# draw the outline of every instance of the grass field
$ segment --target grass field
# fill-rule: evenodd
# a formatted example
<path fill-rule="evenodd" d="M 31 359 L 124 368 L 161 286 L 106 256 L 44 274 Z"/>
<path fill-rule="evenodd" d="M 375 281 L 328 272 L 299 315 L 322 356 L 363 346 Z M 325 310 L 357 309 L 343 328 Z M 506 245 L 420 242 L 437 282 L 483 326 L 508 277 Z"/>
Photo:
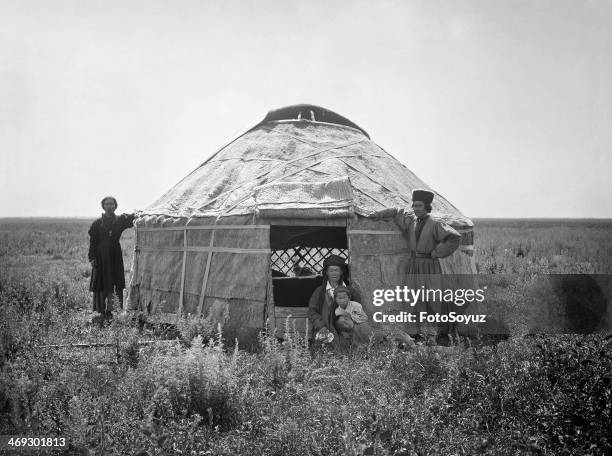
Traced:
<path fill-rule="evenodd" d="M 121 316 L 104 329 L 91 324 L 87 230 L 91 220 L 37 219 L 0 219 L 0 434 L 63 435 L 80 454 L 224 454 L 308 455 L 541 454 L 610 454 L 612 421 L 612 346 L 602 335 L 576 335 L 515 337 L 496 345 L 484 346 L 465 339 L 446 349 L 421 347 L 404 353 L 391 346 L 376 346 L 360 352 L 339 355 L 311 351 L 302 340 L 290 340 L 281 345 L 273 338 L 262 336 L 260 352 L 252 353 L 225 349 L 206 321 L 183 322 L 178 328 L 187 344 L 164 343 L 139 346 L 138 341 L 167 339 L 163 327 L 141 329 Z M 476 220 L 476 252 L 480 273 L 524 277 L 526 273 L 612 273 L 612 220 Z M 76 342 L 107 343 L 111 346 L 92 349 L 47 349 L 40 346 Z M 132 261 L 133 231 L 125 231 L 122 241 L 127 278 Z M 191 336 L 202 333 L 208 342 Z"/>

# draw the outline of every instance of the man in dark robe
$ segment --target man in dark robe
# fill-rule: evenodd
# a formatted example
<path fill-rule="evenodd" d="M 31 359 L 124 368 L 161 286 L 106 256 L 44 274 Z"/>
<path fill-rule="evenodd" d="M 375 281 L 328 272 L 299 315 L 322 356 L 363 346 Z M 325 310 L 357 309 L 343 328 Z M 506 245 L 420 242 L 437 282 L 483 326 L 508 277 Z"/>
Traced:
<path fill-rule="evenodd" d="M 93 310 L 99 312 L 105 320 L 112 318 L 113 300 L 115 294 L 121 309 L 123 308 L 123 291 L 125 287 L 124 266 L 121 247 L 119 240 L 123 231 L 133 226 L 135 214 L 122 214 L 116 217 L 117 200 L 113 197 L 105 197 L 101 203 L 104 212 L 101 217 L 93 222 L 88 232 L 90 237 L 90 243 L 88 258 L 92 266 L 92 270 L 90 282 L 90 290 L 93 294 Z"/>

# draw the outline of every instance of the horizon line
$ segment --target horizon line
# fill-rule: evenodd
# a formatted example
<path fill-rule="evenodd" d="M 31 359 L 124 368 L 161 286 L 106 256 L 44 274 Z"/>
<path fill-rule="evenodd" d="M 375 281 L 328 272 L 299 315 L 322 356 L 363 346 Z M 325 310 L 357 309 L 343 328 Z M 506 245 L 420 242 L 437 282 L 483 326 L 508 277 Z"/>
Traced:
<path fill-rule="evenodd" d="M 588 217 L 566 216 L 556 216 L 534 217 L 510 216 L 474 216 L 470 217 L 467 217 L 473 220 L 481 220 L 485 219 L 492 220 L 612 220 L 612 216 L 606 217 Z M 21 219 L 74 219 L 87 220 L 99 218 L 99 215 L 93 216 L 70 216 L 39 215 L 35 216 L 0 216 L 0 220 Z"/>

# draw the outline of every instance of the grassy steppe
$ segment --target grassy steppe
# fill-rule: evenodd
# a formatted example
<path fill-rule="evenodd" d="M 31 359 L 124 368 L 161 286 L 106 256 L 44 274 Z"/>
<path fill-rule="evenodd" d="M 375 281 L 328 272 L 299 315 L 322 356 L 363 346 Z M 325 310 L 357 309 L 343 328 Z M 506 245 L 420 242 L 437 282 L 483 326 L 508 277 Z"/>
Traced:
<path fill-rule="evenodd" d="M 263 334 L 258 354 L 226 349 L 207 321 L 183 322 L 179 328 L 188 345 L 177 342 L 138 346 L 137 341 L 167 338 L 164 328 L 150 327 L 141 330 L 129 320 L 117 317 L 109 327 L 100 328 L 90 323 L 89 268 L 86 258 L 89 221 L 49 219 L 4 220 L 0 221 L 0 434 L 63 435 L 80 454 L 213 454 L 278 455 L 573 454 L 609 454 L 612 450 L 612 346 L 602 335 L 520 336 L 489 347 L 464 339 L 448 349 L 421 347 L 405 353 L 387 345 L 341 355 L 311 350 L 299 339 L 280 344 Z M 521 276 L 526 272 L 610 273 L 612 269 L 612 223 L 608 221 L 477 220 L 476 249 L 481 273 Z M 109 342 L 112 346 L 93 349 L 43 349 L 40 345 L 76 342 Z M 126 271 L 130 268 L 134 234 L 128 230 L 123 237 Z"/>

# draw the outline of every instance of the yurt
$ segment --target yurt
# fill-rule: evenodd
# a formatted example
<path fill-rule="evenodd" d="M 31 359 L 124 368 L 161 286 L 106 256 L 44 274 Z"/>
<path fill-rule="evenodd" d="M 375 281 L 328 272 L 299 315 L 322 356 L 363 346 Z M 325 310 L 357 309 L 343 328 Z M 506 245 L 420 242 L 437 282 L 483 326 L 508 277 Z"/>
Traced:
<path fill-rule="evenodd" d="M 262 121 L 223 147 L 143 211 L 136 221 L 136 243 L 128 306 L 153 318 L 174 322 L 180 317 L 203 316 L 220 323 L 225 337 L 247 347 L 256 342 L 258 334 L 267 325 L 282 335 L 288 316 L 300 331 L 308 332 L 307 305 L 313 290 L 320 284 L 323 259 L 331 252 L 345 257 L 350 266 L 351 278 L 362 290 L 365 310 L 371 315 L 374 309 L 370 301 L 374 290 L 392 288 L 405 283 L 406 271 L 411 258 L 408 237 L 393 219 L 399 209 L 410 209 L 412 189 L 431 189 L 435 194 L 432 215 L 445 221 L 462 234 L 462 245 L 453 255 L 440 261 L 444 273 L 470 274 L 475 272 L 473 256 L 473 223 L 454 206 L 373 141 L 365 130 L 341 115 L 315 105 L 295 105 L 269 112 Z"/>

